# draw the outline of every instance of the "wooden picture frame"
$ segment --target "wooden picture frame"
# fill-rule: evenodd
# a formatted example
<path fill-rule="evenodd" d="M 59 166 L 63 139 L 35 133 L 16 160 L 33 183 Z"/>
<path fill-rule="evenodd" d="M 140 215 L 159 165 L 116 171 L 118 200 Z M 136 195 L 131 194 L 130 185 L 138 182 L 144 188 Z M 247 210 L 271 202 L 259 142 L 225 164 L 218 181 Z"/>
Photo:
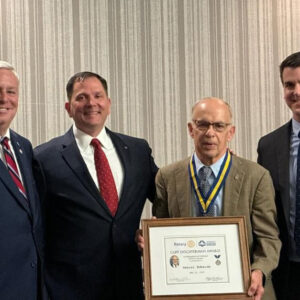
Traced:
<path fill-rule="evenodd" d="M 204 217 L 200 218 L 186 218 L 152 219 L 141 220 L 145 245 L 143 255 L 145 293 L 146 300 L 214 300 L 253 299 L 246 294 L 250 283 L 250 265 L 248 243 L 245 221 L 245 217 Z"/>

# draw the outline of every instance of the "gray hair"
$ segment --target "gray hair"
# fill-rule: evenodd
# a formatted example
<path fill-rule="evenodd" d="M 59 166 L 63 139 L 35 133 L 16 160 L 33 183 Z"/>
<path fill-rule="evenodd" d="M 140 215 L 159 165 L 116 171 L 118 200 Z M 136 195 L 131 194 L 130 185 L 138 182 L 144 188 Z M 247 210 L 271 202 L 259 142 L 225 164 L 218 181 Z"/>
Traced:
<path fill-rule="evenodd" d="M 4 69 L 12 71 L 12 72 L 16 77 L 18 80 L 19 82 L 19 76 L 16 71 L 14 67 L 9 63 L 5 61 L 1 61 L 0 59 L 0 69 Z"/>

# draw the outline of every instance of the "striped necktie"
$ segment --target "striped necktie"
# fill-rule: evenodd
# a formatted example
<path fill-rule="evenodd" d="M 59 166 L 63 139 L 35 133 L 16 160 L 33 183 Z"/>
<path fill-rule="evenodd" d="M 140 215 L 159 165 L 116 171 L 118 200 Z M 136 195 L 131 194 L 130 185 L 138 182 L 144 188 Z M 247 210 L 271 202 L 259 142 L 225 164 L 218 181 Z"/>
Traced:
<path fill-rule="evenodd" d="M 8 138 L 7 137 L 3 137 L 5 138 L 2 138 L 1 142 L 3 149 L 3 151 L 9 173 L 13 180 L 17 186 L 20 192 L 27 201 L 27 197 L 26 192 L 21 180 L 17 166 L 12 152 L 8 142 Z"/>

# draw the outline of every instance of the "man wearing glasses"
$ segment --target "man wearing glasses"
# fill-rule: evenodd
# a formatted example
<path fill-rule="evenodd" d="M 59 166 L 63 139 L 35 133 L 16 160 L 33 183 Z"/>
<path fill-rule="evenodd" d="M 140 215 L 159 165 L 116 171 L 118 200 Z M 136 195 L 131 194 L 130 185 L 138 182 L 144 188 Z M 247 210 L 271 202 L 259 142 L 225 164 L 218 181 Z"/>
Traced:
<path fill-rule="evenodd" d="M 267 170 L 255 163 L 232 155 L 228 150 L 227 144 L 234 136 L 235 128 L 232 124 L 232 115 L 229 105 L 222 100 L 215 98 L 206 98 L 197 102 L 192 109 L 192 121 L 188 123 L 189 134 L 194 141 L 195 151 L 191 157 L 175 163 L 160 169 L 156 178 L 157 195 L 153 208 L 153 215 L 159 218 L 221 216 L 245 216 L 246 218 L 251 264 L 251 282 L 248 292 L 249 296 L 254 296 L 254 300 L 267 299 L 276 299 L 274 293 L 270 275 L 277 265 L 281 243 L 278 237 L 278 229 L 275 221 L 276 213 L 274 198 L 274 191 L 271 178 Z M 143 249 L 143 238 L 137 233 L 137 239 L 139 246 Z"/>

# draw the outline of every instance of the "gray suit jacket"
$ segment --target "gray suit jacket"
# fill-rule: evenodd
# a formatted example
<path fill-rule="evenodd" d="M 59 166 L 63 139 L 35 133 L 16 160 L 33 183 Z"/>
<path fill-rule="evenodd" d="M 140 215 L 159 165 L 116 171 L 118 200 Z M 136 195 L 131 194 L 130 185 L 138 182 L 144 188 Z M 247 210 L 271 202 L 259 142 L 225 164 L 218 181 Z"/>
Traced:
<path fill-rule="evenodd" d="M 246 220 L 251 264 L 251 269 L 260 269 L 264 274 L 266 278 L 264 300 L 269 299 L 275 299 L 275 297 L 270 277 L 271 271 L 277 267 L 281 243 L 278 237 L 278 229 L 275 221 L 276 217 L 276 210 L 274 200 L 274 191 L 271 178 L 267 170 L 255 163 L 235 156 L 233 156 L 233 162 L 224 187 L 223 198 L 223 216 L 245 216 Z M 192 192 L 188 170 L 188 166 L 190 158 L 186 159 L 160 169 L 156 177 L 157 195 L 153 208 L 153 214 L 157 217 L 191 217 L 191 206 Z"/>

